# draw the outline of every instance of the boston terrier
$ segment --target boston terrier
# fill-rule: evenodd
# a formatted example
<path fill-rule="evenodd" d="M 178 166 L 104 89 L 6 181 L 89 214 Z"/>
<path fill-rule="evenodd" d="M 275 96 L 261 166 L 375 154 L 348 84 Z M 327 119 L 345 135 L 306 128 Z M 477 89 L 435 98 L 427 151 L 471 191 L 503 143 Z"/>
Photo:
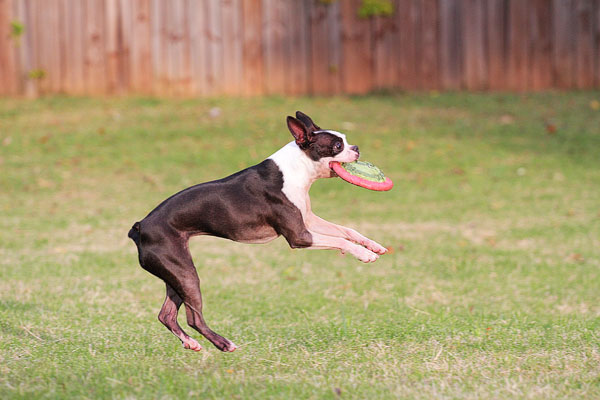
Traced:
<path fill-rule="evenodd" d="M 225 178 L 192 186 L 170 197 L 161 203 L 142 220 L 135 223 L 128 234 L 137 246 L 140 266 L 166 282 L 166 298 L 158 316 L 159 321 L 181 340 L 186 349 L 201 351 L 200 344 L 184 332 L 177 321 L 179 307 L 184 303 L 188 323 L 221 351 L 232 352 L 237 348 L 234 343 L 212 331 L 203 319 L 201 294 L 198 275 L 189 251 L 188 240 L 194 235 L 211 235 L 244 243 L 266 243 L 282 235 L 292 248 L 337 249 L 344 253 L 348 252 L 362 262 L 375 262 L 387 249 L 352 229 L 325 221 L 311 211 L 309 190 L 314 180 L 336 176 L 328 164 L 332 161 L 351 162 L 359 159 L 359 147 L 348 144 L 345 135 L 335 131 L 321 129 L 305 114 L 297 111 L 296 118 L 287 116 L 287 125 L 294 140 L 260 163 Z"/>

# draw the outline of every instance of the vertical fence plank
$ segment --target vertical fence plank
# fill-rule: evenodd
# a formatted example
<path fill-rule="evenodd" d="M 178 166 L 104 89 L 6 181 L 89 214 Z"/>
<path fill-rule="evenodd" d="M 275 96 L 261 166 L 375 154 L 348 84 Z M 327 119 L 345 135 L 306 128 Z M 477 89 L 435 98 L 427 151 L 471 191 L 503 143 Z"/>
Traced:
<path fill-rule="evenodd" d="M 162 1 L 160 5 L 162 17 L 161 36 L 160 44 L 162 53 L 164 57 L 163 62 L 165 64 L 164 75 L 164 93 L 170 96 L 177 95 L 178 72 L 177 69 L 179 62 L 179 53 L 176 39 L 177 35 L 176 19 L 178 13 L 179 3 L 177 0 L 167 3 Z"/>
<path fill-rule="evenodd" d="M 342 22 L 342 70 L 343 88 L 344 92 L 351 94 L 362 94 L 372 89 L 372 57 L 370 37 L 370 20 L 358 17 L 358 9 L 361 2 L 357 0 L 348 0 L 341 3 Z"/>
<path fill-rule="evenodd" d="M 329 10 L 326 17 L 326 23 L 328 27 L 327 35 L 328 51 L 328 60 L 327 64 L 329 73 L 329 77 L 328 81 L 329 85 L 329 92 L 333 94 L 342 93 L 342 25 L 341 6 L 337 3 L 332 5 Z"/>
<path fill-rule="evenodd" d="M 99 0 L 86 0 L 85 5 L 85 22 L 84 26 L 85 32 L 85 56 L 84 77 L 86 85 L 86 92 L 90 94 L 101 94 L 106 92 L 106 71 L 105 48 L 105 19 L 103 2 Z"/>
<path fill-rule="evenodd" d="M 68 62 L 70 45 L 69 40 L 69 29 L 70 21 L 67 21 L 67 14 L 69 6 L 68 1 L 70 0 L 59 0 L 59 11 L 58 15 L 59 19 L 58 26 L 59 24 L 59 56 L 61 60 L 60 79 L 61 86 L 60 90 L 65 93 L 71 93 L 71 67 Z"/>
<path fill-rule="evenodd" d="M 78 0 L 69 0 L 68 4 L 67 19 L 69 20 L 66 27 L 67 41 L 66 41 L 68 48 L 67 55 L 69 88 L 69 92 L 75 94 L 84 94 L 86 89 L 85 76 L 85 64 L 86 60 L 85 51 L 85 12 L 84 3 Z"/>
<path fill-rule="evenodd" d="M 44 58 L 45 80 L 47 84 L 47 91 L 51 93 L 60 93 L 61 89 L 61 69 L 60 46 L 59 2 L 58 0 L 48 0 L 38 6 L 40 9 L 40 21 L 43 25 L 43 38 L 42 36 L 44 50 L 43 54 Z"/>
<path fill-rule="evenodd" d="M 161 93 L 163 84 L 161 83 L 164 79 L 164 59 L 161 53 L 161 46 L 160 42 L 161 38 L 161 27 L 163 16 L 160 7 L 160 0 L 151 0 L 150 14 L 151 32 L 151 36 L 152 40 L 151 45 L 152 67 L 152 89 L 153 93 Z"/>
<path fill-rule="evenodd" d="M 593 5 L 592 0 L 576 0 L 575 4 L 576 20 L 576 31 L 575 35 L 576 47 L 576 61 L 575 84 L 577 88 L 589 88 L 593 86 L 594 80 L 594 46 L 593 15 Z"/>
<path fill-rule="evenodd" d="M 13 59 L 13 63 L 14 67 L 12 84 L 14 85 L 12 95 L 18 95 L 24 93 L 24 79 L 21 52 L 22 54 L 21 48 L 24 44 L 23 35 L 24 31 L 20 36 L 13 38 L 13 45 L 9 52 L 10 52 L 9 57 Z M 24 1 L 15 1 L 13 0 L 11 9 L 12 17 L 12 23 L 16 23 L 23 24 L 23 14 L 22 10 Z M 2 79 L 0 75 L 0 83 Z"/>
<path fill-rule="evenodd" d="M 224 81 L 223 92 L 226 94 L 239 94 L 243 75 L 242 68 L 243 51 L 242 46 L 242 31 L 243 27 L 242 22 L 241 5 L 241 0 L 226 0 L 222 1 L 223 33 L 224 64 Z"/>
<path fill-rule="evenodd" d="M 299 61 L 296 59 L 292 60 L 292 53 L 295 51 L 299 52 L 300 49 L 298 45 L 291 47 L 294 26 L 295 24 L 294 20 L 296 16 L 292 16 L 292 4 L 295 2 L 291 0 L 279 0 L 279 15 L 281 31 L 281 41 L 280 46 L 283 75 L 283 89 L 278 93 L 283 94 L 290 94 L 294 82 L 291 82 L 293 71 L 297 66 L 293 64 Z"/>
<path fill-rule="evenodd" d="M 58 11 L 57 7 L 59 3 L 57 0 L 49 0 L 43 3 L 37 2 L 31 3 L 36 16 L 35 20 L 36 28 L 36 37 L 35 43 L 37 51 L 38 59 L 37 71 L 39 72 L 39 84 L 40 90 L 44 93 L 55 93 L 60 92 L 60 69 L 59 46 L 59 30 Z"/>
<path fill-rule="evenodd" d="M 472 90 L 482 90 L 486 88 L 488 79 L 488 72 L 486 48 L 485 25 L 485 3 L 480 0 L 463 0 L 462 5 L 462 13 L 464 17 L 463 23 L 464 53 L 464 79 L 467 89 Z"/>
<path fill-rule="evenodd" d="M 192 68 L 190 52 L 191 41 L 189 34 L 189 5 L 187 0 L 182 0 L 182 9 L 183 13 L 181 16 L 182 28 L 181 32 L 182 36 L 182 51 L 181 84 L 181 89 L 184 94 L 189 96 L 193 94 L 192 75 Z"/>
<path fill-rule="evenodd" d="M 283 47 L 284 39 L 283 1 L 279 0 L 264 0 L 263 15 L 264 28 L 263 35 L 265 62 L 265 73 L 267 78 L 265 81 L 265 87 L 266 93 L 273 94 L 275 93 L 280 94 L 284 93 L 285 84 L 284 49 Z"/>
<path fill-rule="evenodd" d="M 138 0 L 131 3 L 132 7 L 130 23 L 131 27 L 130 58 L 129 72 L 132 91 L 139 93 L 150 93 L 152 90 L 152 59 L 151 48 L 152 38 L 150 15 L 150 0 Z"/>
<path fill-rule="evenodd" d="M 341 23 L 341 13 L 340 2 L 328 4 L 317 1 L 311 1 L 309 10 L 310 18 L 310 77 L 311 81 L 309 87 L 310 93 L 317 94 L 334 94 L 341 92 L 341 42 L 342 38 Z"/>
<path fill-rule="evenodd" d="M 507 22 L 507 18 L 508 0 L 487 0 L 486 16 L 487 36 L 486 40 L 488 67 L 488 88 L 492 90 L 499 90 L 506 87 L 507 77 L 507 32 L 506 28 Z"/>
<path fill-rule="evenodd" d="M 595 63 L 594 67 L 595 81 L 595 87 L 600 89 L 600 1 L 596 0 L 595 5 L 594 18 L 595 22 L 594 27 L 595 25 L 595 58 L 594 56 Z"/>
<path fill-rule="evenodd" d="M 551 87 L 552 81 L 552 72 L 551 11 L 546 0 L 531 0 L 530 7 L 530 15 L 528 24 L 530 28 L 529 35 L 529 72 L 530 88 L 536 90 L 547 89 Z"/>
<path fill-rule="evenodd" d="M 40 11 L 38 5 L 38 3 L 33 0 L 29 3 L 31 14 L 31 21 L 30 25 L 32 33 L 32 38 L 33 60 L 32 69 L 30 72 L 31 80 L 35 82 L 36 90 L 38 94 L 43 94 L 47 91 L 45 87 L 47 80 L 45 77 L 45 67 L 42 52 L 44 46 L 41 38 L 43 38 L 43 24 L 39 23 L 40 17 Z"/>
<path fill-rule="evenodd" d="M 170 57 L 172 49 L 168 46 L 169 42 L 168 33 L 168 20 L 171 8 L 170 5 L 160 0 L 152 0 L 151 9 L 152 50 L 153 70 L 153 92 L 159 94 L 164 94 L 168 95 L 172 94 L 172 87 L 171 83 L 172 75 L 172 58 Z"/>
<path fill-rule="evenodd" d="M 400 86 L 405 89 L 416 89 L 418 86 L 418 73 L 417 69 L 418 59 L 418 47 L 417 43 L 418 17 L 417 0 L 400 0 L 400 4 L 398 14 L 400 30 L 400 41 L 399 45 L 400 61 L 398 70 L 399 76 Z"/>
<path fill-rule="evenodd" d="M 178 0 L 169 2 L 167 13 L 166 40 L 167 52 L 169 59 L 169 90 L 172 95 L 188 95 L 190 92 L 190 79 L 189 44 L 186 13 L 187 3 L 183 0 Z"/>
<path fill-rule="evenodd" d="M 286 46 L 286 57 L 288 64 L 289 75 L 286 80 L 287 85 L 286 89 L 286 93 L 294 95 L 307 93 L 308 89 L 308 66 L 310 62 L 310 51 L 309 53 L 310 37 L 308 31 L 309 24 L 308 3 L 305 1 L 293 1 L 289 3 L 288 12 L 288 22 L 286 25 L 289 32 L 288 39 Z"/>
<path fill-rule="evenodd" d="M 46 74 L 46 62 L 45 55 L 46 47 L 44 41 L 45 32 L 44 31 L 45 28 L 40 11 L 39 3 L 32 1 L 28 4 L 31 10 L 31 25 L 33 56 L 33 62 L 32 69 L 30 72 L 31 79 L 35 82 L 38 94 L 42 94 L 47 93 L 48 81 Z"/>
<path fill-rule="evenodd" d="M 34 97 L 36 94 L 36 88 L 32 81 L 28 79 L 28 73 L 31 69 L 31 51 L 32 47 L 30 38 L 31 36 L 28 17 L 28 13 L 27 0 L 14 2 L 13 3 L 14 20 L 24 25 L 24 31 L 20 38 L 18 38 L 18 44 L 16 49 L 17 69 L 15 72 L 15 77 L 18 82 L 17 92 L 12 94 L 23 94 L 28 97 Z M 0 81 L 1 83 L 3 78 L 0 72 Z M 2 58 L 2 54 L 0 50 L 0 58 Z M 1 87 L 0 92 L 2 92 Z"/>
<path fill-rule="evenodd" d="M 167 65 L 167 93 L 170 95 L 176 95 L 180 94 L 180 68 L 182 60 L 181 47 L 181 38 L 180 29 L 183 28 L 180 20 L 181 10 L 181 0 L 173 0 L 164 5 L 165 23 L 163 32 L 164 38 L 163 45 L 165 46 L 163 50 L 167 58 L 165 61 Z"/>
<path fill-rule="evenodd" d="M 243 93 L 246 95 L 257 95 L 263 93 L 263 73 L 264 75 L 263 60 L 262 29 L 262 2 L 254 0 L 242 0 L 243 26 L 244 26 L 243 35 Z"/>
<path fill-rule="evenodd" d="M 420 87 L 426 89 L 435 89 L 439 87 L 438 63 L 439 63 L 439 8 L 438 0 L 423 0 L 421 18 L 421 28 L 420 32 L 421 38 L 421 49 L 420 65 L 419 69 L 421 73 L 421 83 Z"/>
<path fill-rule="evenodd" d="M 574 5 L 572 0 L 554 0 L 552 4 L 553 10 L 553 21 L 554 33 L 553 38 L 554 42 L 553 61 L 554 69 L 553 73 L 554 85 L 559 88 L 568 88 L 573 87 L 575 67 L 575 54 L 574 50 L 575 44 L 574 40 L 575 34 L 574 26 L 575 22 L 573 10 Z"/>
<path fill-rule="evenodd" d="M 14 74 L 12 65 L 13 63 L 9 58 L 11 53 L 10 49 L 12 45 L 10 42 L 11 38 L 10 25 L 10 20 L 12 16 L 12 1 L 6 0 L 0 0 L 0 95 L 5 95 L 12 94 L 11 85 L 11 78 Z"/>
<path fill-rule="evenodd" d="M 460 10 L 461 9 L 459 0 L 445 0 L 440 3 L 440 64 L 441 86 L 446 89 L 456 90 L 462 88 L 463 55 L 462 31 L 461 26 L 462 23 Z M 402 38 L 403 42 L 406 39 Z"/>
<path fill-rule="evenodd" d="M 397 74 L 395 74 L 394 59 L 398 53 L 398 49 L 395 48 L 394 43 L 397 43 L 398 32 L 398 28 L 393 18 L 385 16 L 380 17 L 376 17 L 373 23 L 372 41 L 373 51 L 373 87 L 376 89 L 392 88 L 397 86 Z"/>
<path fill-rule="evenodd" d="M 105 0 L 105 7 L 106 23 L 105 27 L 106 31 L 106 48 L 107 90 L 110 93 L 116 93 L 120 90 L 119 73 L 119 56 L 120 58 L 119 37 L 120 21 L 121 17 L 118 6 L 118 0 Z"/>
<path fill-rule="evenodd" d="M 12 0 L 0 0 L 0 94 L 7 95 L 12 95 L 18 93 L 18 86 L 17 60 L 15 52 L 15 39 L 11 35 L 11 22 L 13 19 L 13 7 Z"/>
<path fill-rule="evenodd" d="M 529 2 L 524 2 L 520 0 L 510 0 L 509 5 L 508 50 L 508 87 L 513 90 L 526 90 L 529 84 L 528 79 L 529 50 L 528 47 L 528 13 Z"/>
<path fill-rule="evenodd" d="M 20 63 L 22 70 L 20 71 L 24 84 L 24 95 L 30 98 L 37 97 L 39 93 L 38 82 L 31 78 L 31 72 L 37 65 L 35 48 L 36 28 L 33 10 L 29 0 L 25 0 L 21 2 L 18 2 L 19 6 L 18 8 L 21 20 L 24 24 L 25 28 L 24 34 L 22 38 L 19 55 L 20 59 Z"/>
<path fill-rule="evenodd" d="M 222 20 L 220 4 L 218 0 L 209 0 L 206 2 L 207 8 L 206 12 L 207 19 L 205 20 L 207 24 L 205 32 L 205 40 L 207 40 L 208 46 L 206 58 L 208 62 L 207 75 L 207 92 L 210 94 L 218 94 L 222 91 L 223 68 L 223 51 L 222 28 Z"/>
<path fill-rule="evenodd" d="M 395 15 L 376 17 L 373 22 L 372 44 L 373 48 L 373 85 L 375 89 L 397 88 L 399 85 L 399 77 L 397 73 L 398 66 L 402 61 L 400 58 L 399 44 L 400 40 L 400 32 L 398 20 L 395 16 L 400 12 L 398 0 L 393 2 Z"/>
<path fill-rule="evenodd" d="M 193 0 L 188 0 L 187 6 L 188 8 L 188 23 L 187 27 L 190 39 L 190 72 L 192 79 L 192 85 L 190 89 L 194 95 L 204 95 L 208 93 L 208 87 L 206 80 L 208 73 L 208 44 L 206 38 L 206 28 L 207 10 L 203 3 Z"/>
<path fill-rule="evenodd" d="M 410 17 L 412 24 L 412 34 L 413 40 L 412 44 L 414 52 L 412 67 L 414 74 L 414 78 L 412 82 L 415 89 L 422 89 L 422 72 L 420 68 L 422 61 L 422 37 L 421 33 L 422 13 L 422 0 L 412 0 Z"/>
<path fill-rule="evenodd" d="M 119 7 L 121 16 L 120 23 L 120 60 L 119 67 L 120 75 L 121 91 L 129 91 L 131 87 L 131 76 L 129 67 L 131 63 L 131 55 L 132 33 L 133 24 L 131 23 L 132 19 L 132 11 L 133 13 L 132 2 L 129 0 L 119 0 Z"/>

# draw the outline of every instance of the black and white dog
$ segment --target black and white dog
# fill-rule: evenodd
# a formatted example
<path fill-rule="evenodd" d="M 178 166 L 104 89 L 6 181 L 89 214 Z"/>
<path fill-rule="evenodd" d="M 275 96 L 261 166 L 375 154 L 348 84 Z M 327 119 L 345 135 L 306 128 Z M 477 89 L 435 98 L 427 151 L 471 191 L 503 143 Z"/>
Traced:
<path fill-rule="evenodd" d="M 345 135 L 335 131 L 321 129 L 305 114 L 297 111 L 296 118 L 287 116 L 287 126 L 295 139 L 260 163 L 222 179 L 192 186 L 166 199 L 141 221 L 135 223 L 128 234 L 137 246 L 141 267 L 160 278 L 166 283 L 166 298 L 158 317 L 161 322 L 182 341 L 184 348 L 201 351 L 200 344 L 184 332 L 177 322 L 178 308 L 185 303 L 188 324 L 204 336 L 220 350 L 232 352 L 237 348 L 235 344 L 212 331 L 203 320 L 202 301 L 199 280 L 188 246 L 189 237 L 196 235 L 211 235 L 245 243 L 266 243 L 282 235 L 292 248 L 335 249 L 350 253 L 362 262 L 375 262 L 387 249 L 350 228 L 328 222 L 312 214 L 308 191 L 316 179 L 336 176 L 329 166 L 330 161 L 351 162 L 359 158 L 359 148 L 347 143 Z"/>

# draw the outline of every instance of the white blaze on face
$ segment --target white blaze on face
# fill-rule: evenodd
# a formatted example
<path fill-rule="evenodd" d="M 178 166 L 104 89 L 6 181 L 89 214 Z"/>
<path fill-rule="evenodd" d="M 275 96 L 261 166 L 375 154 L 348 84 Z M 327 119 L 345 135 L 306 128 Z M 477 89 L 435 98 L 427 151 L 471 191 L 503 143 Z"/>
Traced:
<path fill-rule="evenodd" d="M 347 162 L 352 162 L 358 159 L 356 152 L 351 149 L 351 145 L 347 142 L 346 135 L 336 131 L 330 130 L 326 130 L 321 132 L 326 132 L 339 137 L 343 140 L 344 147 L 342 152 L 333 157 L 327 157 L 327 165 L 330 161 Z"/>

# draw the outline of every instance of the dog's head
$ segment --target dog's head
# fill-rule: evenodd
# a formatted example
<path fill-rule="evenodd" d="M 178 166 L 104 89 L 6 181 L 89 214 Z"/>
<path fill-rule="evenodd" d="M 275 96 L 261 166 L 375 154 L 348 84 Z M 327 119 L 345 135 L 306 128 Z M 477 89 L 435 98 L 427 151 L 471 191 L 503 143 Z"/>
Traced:
<path fill-rule="evenodd" d="M 360 154 L 358 146 L 348 144 L 345 134 L 335 131 L 322 129 L 314 123 L 310 117 L 297 110 L 296 117 L 287 116 L 287 125 L 295 140 L 295 142 L 305 155 L 313 161 L 322 165 L 322 168 L 331 171 L 331 176 L 335 175 L 329 167 L 330 161 L 345 162 L 352 162 L 357 160 Z"/>

